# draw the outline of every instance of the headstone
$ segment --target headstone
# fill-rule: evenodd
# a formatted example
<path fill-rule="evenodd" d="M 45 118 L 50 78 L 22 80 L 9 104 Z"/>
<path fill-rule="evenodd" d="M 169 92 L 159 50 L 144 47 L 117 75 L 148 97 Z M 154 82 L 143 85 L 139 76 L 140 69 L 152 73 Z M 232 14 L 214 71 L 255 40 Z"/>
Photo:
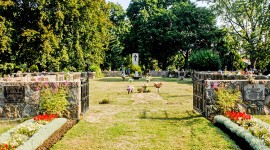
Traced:
<path fill-rule="evenodd" d="M 138 71 L 135 71 L 135 77 L 139 77 Z"/>
<path fill-rule="evenodd" d="M 139 63 L 138 64 L 139 61 L 139 54 L 137 53 L 132 53 L 132 63 L 133 65 L 137 65 L 138 67 Z"/>
<path fill-rule="evenodd" d="M 259 100 L 263 100 L 264 102 L 265 98 L 265 85 L 263 84 L 247 84 L 249 85 L 245 85 L 243 91 L 244 89 L 244 100 L 254 101 Z"/>
<path fill-rule="evenodd" d="M 4 86 L 4 99 L 5 97 L 4 101 L 7 103 L 19 103 L 23 101 L 24 100 L 25 92 L 24 86 Z"/>

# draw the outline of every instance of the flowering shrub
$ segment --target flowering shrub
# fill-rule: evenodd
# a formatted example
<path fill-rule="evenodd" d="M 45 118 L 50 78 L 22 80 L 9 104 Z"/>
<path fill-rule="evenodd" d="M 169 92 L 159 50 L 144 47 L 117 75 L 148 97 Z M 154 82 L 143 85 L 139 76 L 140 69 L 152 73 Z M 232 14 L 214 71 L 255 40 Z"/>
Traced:
<path fill-rule="evenodd" d="M 242 138 L 247 142 L 248 142 L 251 147 L 255 150 L 265 150 L 270 149 L 266 146 L 266 142 L 263 142 L 263 140 L 255 136 L 250 132 L 243 127 L 238 124 L 234 123 L 233 121 L 226 117 L 222 115 L 218 115 L 214 117 L 215 122 L 225 126 L 226 128 L 236 135 Z M 251 121 L 254 122 L 253 118 L 252 120 L 247 120 L 243 122 L 247 123 Z"/>
<path fill-rule="evenodd" d="M 225 116 L 229 118 L 235 122 L 239 121 L 243 121 L 252 119 L 252 116 L 250 114 L 246 114 L 246 112 L 240 112 L 230 111 L 226 111 L 225 114 Z"/>
<path fill-rule="evenodd" d="M 34 118 L 34 122 L 25 123 L 18 126 L 11 132 L 11 134 L 10 138 L 6 140 L 2 145 L 0 142 L 0 150 L 12 150 L 23 144 L 25 142 L 31 137 L 44 125 L 48 123 L 54 119 L 58 117 L 58 115 L 52 114 L 42 114 L 44 115 L 39 115 L 35 117 Z"/>
<path fill-rule="evenodd" d="M 31 123 L 22 124 L 16 127 L 11 133 L 11 134 L 10 138 L 5 141 L 2 145 L 9 145 L 9 147 L 4 150 L 7 150 L 14 149 L 19 146 L 23 144 L 26 141 L 41 128 L 42 125 L 36 122 L 29 122 Z M 0 147 L 2 148 L 1 150 L 4 148 Z"/>
<path fill-rule="evenodd" d="M 15 148 L 15 147 L 8 144 L 1 144 L 0 142 L 0 149 L 3 150 L 14 150 Z"/>
<path fill-rule="evenodd" d="M 22 134 L 27 136 L 30 137 L 42 126 L 40 124 L 35 122 L 36 123 L 30 123 L 23 125 L 17 127 L 16 130 L 13 131 L 14 134 Z"/>
<path fill-rule="evenodd" d="M 39 115 L 35 117 L 34 116 L 34 121 L 35 121 L 41 124 L 47 124 L 45 123 L 49 122 L 58 117 L 58 115 L 56 114 L 41 114 L 43 115 Z"/>
<path fill-rule="evenodd" d="M 270 125 L 267 124 L 263 122 L 258 119 L 254 118 L 249 114 L 247 114 L 244 112 L 226 111 L 225 116 L 227 117 L 234 122 L 248 131 L 254 136 L 262 140 L 268 146 L 270 146 Z"/>

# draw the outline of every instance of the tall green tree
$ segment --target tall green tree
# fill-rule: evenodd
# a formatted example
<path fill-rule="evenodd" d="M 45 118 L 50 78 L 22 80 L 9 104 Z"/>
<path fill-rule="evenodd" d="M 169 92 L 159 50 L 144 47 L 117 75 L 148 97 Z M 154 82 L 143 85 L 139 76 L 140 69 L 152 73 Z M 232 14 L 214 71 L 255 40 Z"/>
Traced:
<path fill-rule="evenodd" d="M 181 54 L 185 59 L 184 69 L 188 67 L 188 59 L 191 51 L 203 49 L 214 49 L 213 45 L 217 44 L 220 32 L 215 25 L 215 15 L 209 9 L 197 6 L 189 1 L 185 2 L 175 2 L 167 4 L 164 1 L 162 6 L 160 1 L 150 1 L 143 0 L 139 1 L 135 1 L 129 6 L 128 15 L 131 21 L 132 27 L 129 37 L 129 43 L 134 43 L 128 48 L 129 52 L 135 51 L 139 52 L 144 64 L 148 63 L 150 58 L 158 60 L 159 65 L 164 71 L 172 62 L 172 58 L 176 56 L 174 55 Z"/>
<path fill-rule="evenodd" d="M 215 46 L 218 42 L 220 37 L 222 38 L 220 30 L 216 26 L 216 16 L 208 9 L 204 7 L 198 7 L 194 4 L 189 2 L 179 3 L 173 7 L 171 12 L 172 16 L 172 28 L 173 30 L 168 33 L 172 39 L 170 43 L 169 43 L 173 49 L 178 50 L 182 54 L 185 59 L 185 63 L 184 68 L 188 68 L 188 63 L 189 56 L 192 51 L 197 51 L 203 49 L 210 49 L 215 50 Z"/>
<path fill-rule="evenodd" d="M 214 4 L 213 9 L 225 22 L 226 27 L 231 30 L 230 34 L 237 40 L 241 41 L 241 49 L 238 51 L 242 51 L 242 55 L 246 55 L 250 59 L 251 63 L 251 67 L 254 68 L 257 64 L 261 64 L 262 67 L 268 65 L 264 63 L 268 61 L 270 57 L 269 45 L 270 43 L 269 33 L 270 33 L 269 27 L 270 19 L 270 0 L 233 0 L 235 1 L 227 0 L 216 0 Z"/>
<path fill-rule="evenodd" d="M 104 62 L 105 52 L 108 48 L 109 38 L 109 29 L 111 25 L 109 18 L 109 8 L 105 1 L 106 0 L 98 0 L 94 1 L 90 0 L 70 0 L 66 1 L 58 0 L 35 0 L 23 0 L 19 1 L 15 0 L 2 0 L 0 3 L 0 38 L 2 42 L 0 44 L 1 53 L 0 69 L 5 70 L 16 71 L 16 68 L 29 68 L 33 65 L 37 65 L 40 71 L 45 70 L 59 71 L 64 70 L 79 71 L 86 70 L 86 67 L 92 64 L 99 65 Z"/>
<path fill-rule="evenodd" d="M 151 68 L 152 64 L 152 61 L 148 61 L 154 59 L 158 60 L 160 66 L 164 69 L 169 65 L 165 60 L 166 56 L 160 55 L 159 51 L 164 51 L 165 55 L 169 55 L 172 53 L 166 53 L 165 51 L 169 48 L 164 49 L 166 46 L 164 39 L 166 36 L 164 33 L 169 29 L 165 27 L 168 26 L 167 21 L 169 20 L 167 16 L 167 12 L 169 8 L 173 6 L 176 2 L 180 2 L 184 0 L 171 0 L 167 1 L 163 0 L 132 0 L 127 10 L 127 15 L 131 22 L 132 27 L 130 33 L 127 37 L 125 43 L 127 43 L 123 54 L 128 54 L 136 52 L 139 52 L 140 56 L 140 61 L 145 67 L 147 69 Z M 158 45 L 154 46 L 156 41 Z M 153 49 L 158 48 L 158 51 Z M 165 24 L 166 26 L 161 26 Z"/>
<path fill-rule="evenodd" d="M 103 64 L 103 69 L 110 69 L 115 70 L 119 69 L 124 62 L 124 58 L 122 54 L 124 47 L 125 46 L 123 40 L 124 42 L 127 33 L 129 32 L 130 28 L 130 23 L 126 16 L 126 12 L 121 6 L 121 5 L 113 3 L 114 2 L 109 2 L 108 4 L 110 8 L 110 14 L 109 18 L 112 23 L 112 25 L 110 29 L 110 40 L 109 44 L 108 49 L 106 52 L 105 60 Z"/>

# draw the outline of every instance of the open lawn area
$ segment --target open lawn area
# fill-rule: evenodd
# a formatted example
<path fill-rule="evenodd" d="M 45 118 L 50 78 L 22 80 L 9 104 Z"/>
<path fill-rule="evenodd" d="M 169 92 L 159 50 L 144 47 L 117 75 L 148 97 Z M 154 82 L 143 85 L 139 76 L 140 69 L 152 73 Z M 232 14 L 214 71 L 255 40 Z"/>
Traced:
<path fill-rule="evenodd" d="M 144 79 L 130 83 L 126 80 L 124 81 L 120 78 L 103 78 L 101 79 L 90 80 L 90 108 L 80 121 L 63 137 L 63 139 L 53 146 L 52 150 L 65 150 L 70 149 L 84 150 L 88 149 L 117 150 L 121 149 L 125 150 L 130 149 L 154 149 L 158 150 L 179 149 L 183 150 L 188 149 L 238 149 L 234 142 L 230 140 L 227 136 L 210 122 L 193 111 L 192 106 L 192 84 L 190 80 L 178 82 L 177 79 L 161 78 L 155 78 L 148 83 L 151 93 L 137 93 L 136 89 L 140 87 L 144 83 L 146 83 Z M 152 82 L 162 81 L 163 85 L 158 93 Z M 129 84 L 135 86 L 135 92 L 128 94 L 126 89 Z M 99 104 L 104 98 L 112 102 L 109 104 Z"/>

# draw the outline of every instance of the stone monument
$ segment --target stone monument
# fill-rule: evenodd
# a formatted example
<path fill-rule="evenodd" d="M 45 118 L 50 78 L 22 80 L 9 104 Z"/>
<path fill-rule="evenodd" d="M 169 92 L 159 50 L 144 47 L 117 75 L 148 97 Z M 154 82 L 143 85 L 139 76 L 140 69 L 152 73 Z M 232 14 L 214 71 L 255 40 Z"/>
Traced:
<path fill-rule="evenodd" d="M 138 67 L 139 63 L 138 64 L 139 61 L 139 54 L 137 53 L 132 53 L 132 65 L 137 65 Z M 135 71 L 135 77 L 139 77 L 138 71 Z"/>

